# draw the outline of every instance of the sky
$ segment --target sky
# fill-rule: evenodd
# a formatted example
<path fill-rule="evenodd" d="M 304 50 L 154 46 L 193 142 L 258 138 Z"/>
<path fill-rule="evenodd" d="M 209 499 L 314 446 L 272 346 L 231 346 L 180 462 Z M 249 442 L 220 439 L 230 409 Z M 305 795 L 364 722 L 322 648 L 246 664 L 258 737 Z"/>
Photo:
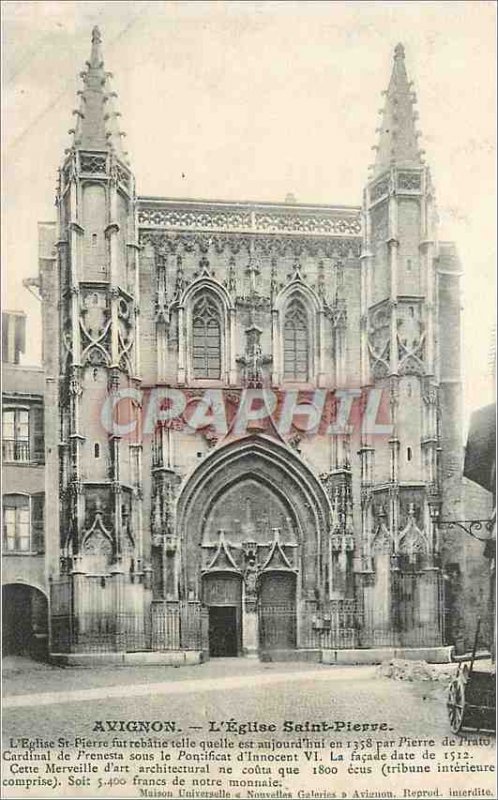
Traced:
<path fill-rule="evenodd" d="M 37 275 L 37 221 L 55 220 L 54 200 L 57 170 L 69 141 L 81 80 L 78 76 L 90 54 L 91 27 L 100 25 L 106 69 L 112 72 L 125 140 L 140 195 L 237 200 L 282 200 L 291 191 L 298 201 L 360 206 L 383 102 L 381 91 L 387 88 L 395 45 L 400 41 L 405 45 L 407 70 L 417 93 L 421 140 L 436 188 L 440 222 L 439 239 L 456 241 L 462 264 L 464 395 L 466 414 L 493 399 L 490 362 L 496 301 L 496 4 L 485 0 L 464 2 L 340 2 L 270 2 L 200 2 L 92 2 L 11 1 L 2 6 L 3 113 L 2 118 L 2 199 L 3 307 L 28 313 L 28 342 L 24 363 L 38 363 L 40 358 L 40 304 L 22 285 L 22 279 Z"/>

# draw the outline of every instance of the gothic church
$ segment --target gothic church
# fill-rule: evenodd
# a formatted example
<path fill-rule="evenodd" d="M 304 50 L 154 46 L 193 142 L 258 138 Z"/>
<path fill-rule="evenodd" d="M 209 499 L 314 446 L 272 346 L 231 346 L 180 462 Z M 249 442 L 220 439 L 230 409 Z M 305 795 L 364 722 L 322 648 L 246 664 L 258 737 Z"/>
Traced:
<path fill-rule="evenodd" d="M 40 259 L 46 386 L 46 560 L 50 583 L 50 652 L 61 660 L 162 658 L 164 663 L 183 663 L 224 655 L 341 661 L 341 654 L 377 649 L 438 653 L 451 641 L 452 610 L 445 604 L 444 569 L 458 546 L 439 523 L 458 514 L 461 483 L 460 265 L 453 244 L 437 241 L 434 188 L 418 142 L 414 92 L 406 74 L 404 46 L 397 44 L 380 125 L 374 163 L 359 206 L 301 204 L 290 197 L 284 202 L 228 202 L 139 196 L 123 143 L 98 29 L 94 29 L 71 144 L 60 163 L 56 224 L 40 223 Z M 104 424 L 110 407 L 113 425 Z"/>

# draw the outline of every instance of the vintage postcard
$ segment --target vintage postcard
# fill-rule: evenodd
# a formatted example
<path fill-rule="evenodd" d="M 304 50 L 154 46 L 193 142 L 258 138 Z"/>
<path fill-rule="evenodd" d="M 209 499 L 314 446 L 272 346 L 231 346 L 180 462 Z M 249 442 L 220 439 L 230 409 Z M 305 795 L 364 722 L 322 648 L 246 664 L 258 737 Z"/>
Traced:
<path fill-rule="evenodd" d="M 2 796 L 6 798 L 163 798 L 197 800 L 356 800 L 496 797 L 495 746 L 496 3 L 492 2 L 238 2 L 87 2 L 11 0 L 2 4 L 3 93 L 2 518 L 2 658 L 3 692 Z"/>

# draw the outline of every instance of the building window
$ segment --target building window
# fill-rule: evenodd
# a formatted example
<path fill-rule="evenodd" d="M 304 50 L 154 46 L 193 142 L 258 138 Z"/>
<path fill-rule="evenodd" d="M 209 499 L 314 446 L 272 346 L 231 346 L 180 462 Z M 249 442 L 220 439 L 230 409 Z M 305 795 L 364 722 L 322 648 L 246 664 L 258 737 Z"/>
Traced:
<path fill-rule="evenodd" d="M 407 447 L 407 460 L 409 463 L 412 459 L 412 449 L 411 447 Z"/>
<path fill-rule="evenodd" d="M 2 432 L 3 440 L 2 444 L 3 454 L 4 461 L 21 461 L 25 462 L 30 460 L 29 416 L 29 409 L 13 408 L 3 409 L 2 422 Z"/>
<path fill-rule="evenodd" d="M 13 496 L 4 500 L 4 547 L 7 552 L 30 552 L 30 520 L 29 497 L 25 496 Z"/>
<path fill-rule="evenodd" d="M 308 369 L 309 346 L 308 324 L 306 311 L 303 304 L 295 297 L 289 304 L 285 313 L 284 332 L 284 379 L 302 381 L 308 380 L 309 368 Z"/>
<path fill-rule="evenodd" d="M 221 321 L 219 308 L 211 296 L 207 294 L 201 297 L 194 305 L 192 313 L 193 337 L 193 365 L 194 379 L 214 379 L 219 380 L 221 376 Z"/>
<path fill-rule="evenodd" d="M 43 493 L 31 496 L 18 494 L 11 494 L 3 496 L 3 545 L 5 553 L 18 553 L 43 552 L 44 547 L 43 518 L 44 500 Z"/>
<path fill-rule="evenodd" d="M 42 405 L 34 405 L 30 408 L 22 407 L 7 407 L 2 410 L 2 451 L 4 462 L 44 462 L 44 414 Z"/>

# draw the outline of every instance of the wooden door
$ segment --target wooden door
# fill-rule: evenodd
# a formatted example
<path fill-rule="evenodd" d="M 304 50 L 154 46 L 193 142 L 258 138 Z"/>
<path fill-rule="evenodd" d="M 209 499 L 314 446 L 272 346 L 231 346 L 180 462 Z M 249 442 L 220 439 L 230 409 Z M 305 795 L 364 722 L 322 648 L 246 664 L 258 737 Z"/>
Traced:
<path fill-rule="evenodd" d="M 260 584 L 259 601 L 259 624 L 260 644 L 261 650 L 293 649 L 296 647 L 296 576 L 291 572 L 274 572 L 262 573 Z"/>

